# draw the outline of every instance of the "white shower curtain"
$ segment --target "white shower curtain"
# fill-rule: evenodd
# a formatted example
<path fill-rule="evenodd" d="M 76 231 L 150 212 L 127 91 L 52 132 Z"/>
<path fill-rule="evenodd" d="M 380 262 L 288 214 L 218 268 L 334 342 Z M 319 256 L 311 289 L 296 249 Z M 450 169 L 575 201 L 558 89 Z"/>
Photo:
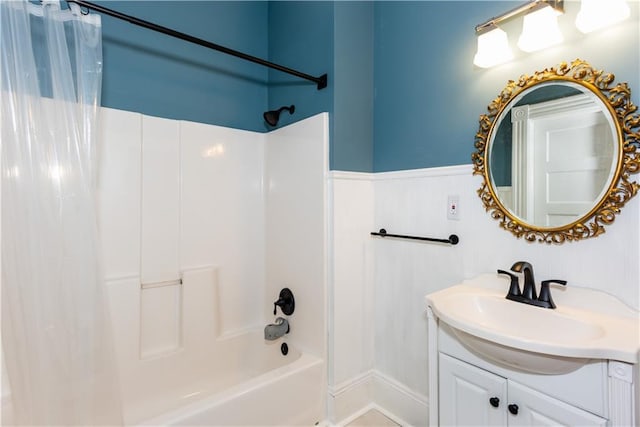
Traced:
<path fill-rule="evenodd" d="M 122 423 L 118 386 L 103 286 L 99 272 L 95 199 L 95 133 L 101 83 L 102 56 L 100 15 L 83 15 L 77 6 L 63 10 L 57 1 L 45 0 L 42 5 L 26 1 L 0 0 L 0 42 L 2 146 L 1 238 L 2 262 L 2 347 L 9 385 L 3 384 L 3 401 L 10 395 L 10 405 L 3 404 L 2 424 L 43 425 L 116 425 Z"/>

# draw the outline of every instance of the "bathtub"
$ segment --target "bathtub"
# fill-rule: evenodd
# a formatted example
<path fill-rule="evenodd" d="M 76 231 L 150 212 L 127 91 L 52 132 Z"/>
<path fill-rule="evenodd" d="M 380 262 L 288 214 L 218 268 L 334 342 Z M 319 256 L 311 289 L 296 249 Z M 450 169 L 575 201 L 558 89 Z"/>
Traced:
<path fill-rule="evenodd" d="M 325 395 L 325 367 L 322 359 L 289 347 L 288 355 L 282 356 L 280 349 L 281 340 L 269 344 L 256 332 L 217 342 L 226 348 L 225 354 L 210 355 L 211 368 L 203 370 L 204 366 L 190 366 L 185 370 L 180 354 L 148 361 L 141 361 L 141 375 L 132 374 L 123 379 L 123 413 L 125 425 L 162 426 L 311 426 L 324 419 Z M 2 424 L 12 425 L 10 395 L 5 395 L 2 400 Z M 148 374 L 155 374 L 153 381 L 142 384 L 136 382 Z M 225 366 L 219 362 L 231 356 L 236 362 L 235 366 Z M 164 368 L 171 365 L 174 369 L 152 372 L 160 367 Z"/>
<path fill-rule="evenodd" d="M 257 426 L 268 425 L 287 426 L 300 425 L 311 426 L 324 419 L 325 391 L 325 368 L 323 360 L 310 354 L 303 353 L 290 346 L 286 356 L 281 353 L 281 340 L 266 342 L 258 330 L 228 339 L 216 341 L 215 351 L 197 361 L 179 354 L 171 356 L 140 362 L 141 374 L 123 379 L 123 409 L 125 425 L 168 426 L 197 425 L 202 426 Z M 145 383 L 135 383 L 146 378 L 151 381 Z"/>

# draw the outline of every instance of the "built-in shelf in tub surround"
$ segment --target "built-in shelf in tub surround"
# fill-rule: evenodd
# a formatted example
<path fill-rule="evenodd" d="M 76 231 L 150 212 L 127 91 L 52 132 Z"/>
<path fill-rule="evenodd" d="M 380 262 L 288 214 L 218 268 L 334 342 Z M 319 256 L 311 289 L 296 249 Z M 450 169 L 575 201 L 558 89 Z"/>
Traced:
<path fill-rule="evenodd" d="M 142 284 L 140 294 L 140 358 L 144 359 L 170 353 L 179 350 L 182 345 L 183 290 L 182 281 L 180 280 Z"/>

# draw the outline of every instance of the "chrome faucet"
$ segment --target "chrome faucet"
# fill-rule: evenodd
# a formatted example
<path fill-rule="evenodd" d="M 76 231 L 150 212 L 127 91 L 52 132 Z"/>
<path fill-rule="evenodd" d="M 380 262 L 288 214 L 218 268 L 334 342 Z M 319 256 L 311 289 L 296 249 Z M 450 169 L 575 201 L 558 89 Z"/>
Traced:
<path fill-rule="evenodd" d="M 508 275 L 510 278 L 510 287 L 506 299 L 531 305 L 554 309 L 556 306 L 551 296 L 549 285 L 551 283 L 555 283 L 566 286 L 567 282 L 563 280 L 548 280 L 542 281 L 539 295 L 537 297 L 533 267 L 529 262 L 519 261 L 512 265 L 511 270 L 518 273 L 523 273 L 524 277 L 524 285 L 521 293 L 519 282 L 519 277 L 512 273 L 502 270 L 497 270 L 498 274 Z"/>
<path fill-rule="evenodd" d="M 276 317 L 275 323 L 266 325 L 264 329 L 264 339 L 270 341 L 275 340 L 287 334 L 290 330 L 289 323 L 287 319 L 280 317 Z"/>

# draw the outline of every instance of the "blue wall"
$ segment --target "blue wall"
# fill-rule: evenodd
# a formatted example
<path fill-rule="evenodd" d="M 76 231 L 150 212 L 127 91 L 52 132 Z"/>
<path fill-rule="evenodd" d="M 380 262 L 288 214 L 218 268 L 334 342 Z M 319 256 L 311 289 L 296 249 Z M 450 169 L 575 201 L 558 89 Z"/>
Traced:
<path fill-rule="evenodd" d="M 462 3 L 458 2 L 376 2 L 375 7 L 375 52 L 374 171 L 409 169 L 470 163 L 469 141 L 473 141 L 478 116 L 483 105 L 470 105 L 469 87 L 473 84 L 469 75 L 472 66 L 474 29 L 478 16 L 493 16 L 485 2 Z"/>
<path fill-rule="evenodd" d="M 102 101 L 103 106 L 144 113 L 149 115 L 194 121 L 257 131 L 265 131 L 262 115 L 266 108 L 268 92 L 268 74 L 266 68 L 103 15 L 103 57 L 104 61 Z M 180 1 L 103 1 L 96 2 L 109 8 L 265 59 L 268 55 L 268 2 Z"/>
<path fill-rule="evenodd" d="M 325 73 L 329 74 L 328 87 L 317 91 L 316 84 L 275 70 L 269 70 L 269 82 L 270 86 L 268 100 L 269 110 L 293 104 L 297 107 L 294 115 L 282 114 L 278 126 L 285 125 L 311 116 L 319 112 L 332 111 L 334 79 L 332 71 L 334 46 L 333 41 L 333 4 L 329 2 L 298 2 L 278 1 L 269 3 L 269 61 L 290 67 L 314 76 L 319 76 Z"/>
<path fill-rule="evenodd" d="M 486 1 L 435 1 L 431 2 L 375 2 L 375 47 L 374 172 L 472 163 L 474 136 L 478 129 L 478 118 L 510 79 L 578 58 L 588 60 L 594 67 L 615 73 L 617 82 L 628 82 L 632 88 L 634 104 L 640 99 L 640 32 L 638 11 L 640 3 L 631 1 L 632 17 L 611 29 L 584 35 L 576 30 L 574 23 L 580 2 L 565 2 L 565 14 L 560 16 L 559 23 L 566 39 L 561 45 L 528 55 L 519 52 L 514 45 L 523 20 L 517 19 L 505 26 L 516 56 L 512 62 L 490 69 L 481 69 L 473 66 L 472 62 L 476 47 L 474 26 L 510 9 L 522 2 Z"/>
<path fill-rule="evenodd" d="M 257 131 L 268 131 L 261 114 L 266 110 L 295 103 L 295 115 L 283 114 L 279 127 L 324 111 L 331 113 L 330 169 L 373 172 L 469 164 L 479 116 L 510 79 L 578 58 L 616 75 L 616 81 L 627 81 L 632 89 L 634 104 L 640 99 L 640 2 L 629 2 L 633 17 L 614 28 L 586 35 L 579 33 L 573 24 L 580 2 L 565 2 L 566 13 L 559 18 L 566 42 L 547 50 L 526 55 L 514 48 L 521 18 L 503 26 L 510 36 L 516 58 L 507 64 L 486 70 L 472 66 L 476 45 L 474 26 L 521 3 L 517 1 L 435 1 L 323 2 L 289 1 L 255 2 L 233 1 L 130 2 L 101 0 L 103 5 L 314 75 L 329 73 L 329 87 L 319 92 L 312 83 L 103 16 L 104 69 L 103 105 L 163 117 L 189 120 Z"/>
<path fill-rule="evenodd" d="M 373 150 L 374 74 L 374 29 L 373 25 L 374 9 L 372 2 L 346 2 L 342 1 L 335 4 L 335 61 L 333 74 L 335 83 L 334 106 L 334 133 L 331 148 L 331 169 L 369 172 L 373 170 Z"/>
<path fill-rule="evenodd" d="M 373 3 L 342 1 L 336 2 L 276 1 L 269 4 L 269 52 L 271 61 L 295 68 L 315 76 L 328 72 L 328 87 L 320 91 L 315 90 L 311 84 L 275 71 L 269 71 L 269 108 L 273 109 L 292 104 L 296 106 L 295 115 L 283 114 L 279 126 L 288 124 L 324 111 L 330 112 L 330 169 L 370 172 L 373 166 Z"/>

